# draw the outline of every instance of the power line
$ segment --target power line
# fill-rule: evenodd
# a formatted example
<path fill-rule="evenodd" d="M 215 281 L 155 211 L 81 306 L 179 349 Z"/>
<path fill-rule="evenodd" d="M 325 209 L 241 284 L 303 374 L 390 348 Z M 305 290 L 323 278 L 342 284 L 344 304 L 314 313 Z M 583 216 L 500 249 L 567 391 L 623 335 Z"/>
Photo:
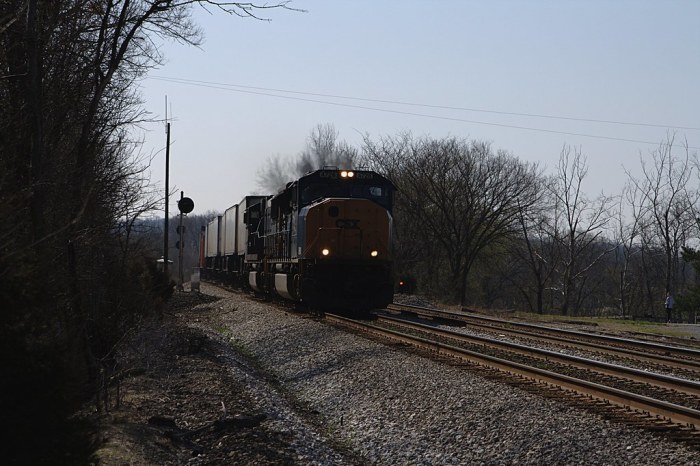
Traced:
<path fill-rule="evenodd" d="M 562 116 L 528 113 L 510 112 L 475 108 L 447 106 L 388 100 L 364 98 L 330 94 L 314 93 L 281 89 L 260 87 L 236 84 L 213 82 L 161 76 L 152 76 L 151 79 L 166 81 L 185 84 L 200 85 L 205 87 L 216 86 L 220 86 L 225 89 L 234 88 L 250 89 L 271 92 L 280 92 L 293 94 L 332 98 L 370 102 L 439 109 L 465 111 L 537 118 L 587 122 L 631 126 L 635 126 L 665 128 L 672 128 L 682 130 L 700 130 L 700 127 L 684 126 L 634 122 Z"/>
<path fill-rule="evenodd" d="M 158 77 L 151 77 L 151 79 L 174 83 L 247 94 L 264 96 L 329 105 L 388 113 L 428 118 L 506 128 L 547 133 L 591 138 L 651 145 L 658 145 L 658 141 L 648 141 L 590 134 L 547 129 L 497 123 L 434 115 L 364 106 L 344 103 L 332 102 L 306 98 L 281 95 L 248 90 L 234 89 L 231 85 L 211 83 L 176 78 Z M 688 149 L 700 150 L 700 147 L 688 146 Z"/>

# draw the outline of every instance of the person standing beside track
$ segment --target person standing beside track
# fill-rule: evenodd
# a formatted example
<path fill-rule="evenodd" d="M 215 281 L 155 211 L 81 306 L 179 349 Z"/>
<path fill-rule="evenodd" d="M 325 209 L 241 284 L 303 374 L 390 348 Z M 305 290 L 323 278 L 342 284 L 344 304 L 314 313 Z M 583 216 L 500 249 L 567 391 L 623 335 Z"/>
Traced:
<path fill-rule="evenodd" d="M 667 323 L 671 323 L 671 317 L 673 305 L 673 299 L 670 291 L 667 291 L 665 302 L 665 307 L 667 315 Z"/>

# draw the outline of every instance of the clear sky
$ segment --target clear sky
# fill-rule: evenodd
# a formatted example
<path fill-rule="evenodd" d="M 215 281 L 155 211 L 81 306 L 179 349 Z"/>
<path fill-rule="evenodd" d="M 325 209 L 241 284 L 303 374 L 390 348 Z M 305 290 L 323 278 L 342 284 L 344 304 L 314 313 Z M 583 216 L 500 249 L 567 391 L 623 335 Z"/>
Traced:
<path fill-rule="evenodd" d="M 538 162 L 550 173 L 556 166 L 563 144 L 580 147 L 590 166 L 585 188 L 590 195 L 619 193 L 626 179 L 623 167 L 638 174 L 641 161 L 671 132 L 694 148 L 700 147 L 700 1 L 492 0 L 488 1 L 346 0 L 294 0 L 290 5 L 308 12 L 279 11 L 260 13 L 272 21 L 264 22 L 196 10 L 195 19 L 206 35 L 200 49 L 172 43 L 161 44 L 167 62 L 141 83 L 146 108 L 157 119 L 165 115 L 165 95 L 172 111 L 170 185 L 195 200 L 195 212 L 223 210 L 258 190 L 255 174 L 269 156 L 294 156 L 302 150 L 312 129 L 319 124 L 333 123 L 341 138 L 358 147 L 364 133 L 374 138 L 410 131 L 416 136 L 453 136 L 490 141 L 495 149 L 503 149 L 524 160 Z M 145 151 L 161 151 L 153 162 L 153 180 L 163 183 L 165 134 L 162 122 L 145 126 Z M 560 117 L 653 125 L 649 126 L 571 120 Z M 553 116 L 548 118 L 507 113 Z M 376 100 L 417 104 L 404 105 Z"/>

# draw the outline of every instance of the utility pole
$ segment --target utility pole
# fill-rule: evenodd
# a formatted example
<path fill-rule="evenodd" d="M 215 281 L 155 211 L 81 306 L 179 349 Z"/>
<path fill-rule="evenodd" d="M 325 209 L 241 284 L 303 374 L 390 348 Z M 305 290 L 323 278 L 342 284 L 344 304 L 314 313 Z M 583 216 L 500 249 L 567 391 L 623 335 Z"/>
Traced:
<path fill-rule="evenodd" d="M 169 212 L 168 206 L 169 202 L 169 158 L 170 136 L 170 124 L 169 121 L 166 125 L 166 150 L 165 173 L 165 209 L 164 232 L 163 269 L 167 279 L 168 276 L 168 250 Z M 167 103 L 166 105 L 166 113 L 167 111 Z"/>

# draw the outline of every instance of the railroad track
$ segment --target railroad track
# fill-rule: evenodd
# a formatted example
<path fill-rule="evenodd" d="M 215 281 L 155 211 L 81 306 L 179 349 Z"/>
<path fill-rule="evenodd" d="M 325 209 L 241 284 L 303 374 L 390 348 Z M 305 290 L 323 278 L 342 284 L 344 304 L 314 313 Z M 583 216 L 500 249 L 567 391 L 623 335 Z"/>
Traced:
<path fill-rule="evenodd" d="M 694 408 L 700 407 L 700 382 L 656 373 L 567 354 L 487 337 L 464 334 L 391 317 L 379 316 L 376 321 L 390 328 L 396 328 L 400 331 L 429 338 L 437 337 L 449 344 L 455 344 L 462 348 L 474 348 L 474 350 L 536 366 L 578 377 L 585 377 L 597 382 L 632 391 L 636 390 L 646 395 Z"/>
<path fill-rule="evenodd" d="M 474 337 L 443 330 L 438 331 L 433 327 L 384 317 L 379 321 L 383 326 L 376 325 L 326 313 L 325 319 L 331 323 L 382 339 L 410 346 L 438 357 L 446 357 L 498 371 L 514 377 L 519 381 L 524 380 L 566 393 L 573 400 L 583 401 L 600 409 L 601 405 L 623 413 L 623 417 L 652 430 L 663 430 L 673 437 L 700 446 L 700 410 L 696 409 L 700 402 L 700 383 L 636 370 L 585 359 L 481 337 Z M 598 382 L 602 380 L 608 382 L 622 379 L 633 385 L 649 387 L 650 396 Z M 557 364 L 576 368 L 579 377 L 575 377 L 562 372 Z M 668 393 L 674 393 L 677 398 L 669 397 L 681 403 L 668 401 Z"/>
<path fill-rule="evenodd" d="M 516 322 L 495 318 L 408 305 L 391 304 L 387 310 L 403 313 L 407 312 L 415 315 L 457 322 L 469 327 L 523 339 L 534 339 L 563 347 L 574 348 L 619 358 L 645 362 L 660 368 L 664 367 L 686 372 L 688 378 L 700 378 L 700 350 L 693 348 L 660 344 L 659 343 L 577 331 L 548 327 L 541 325 Z"/>

